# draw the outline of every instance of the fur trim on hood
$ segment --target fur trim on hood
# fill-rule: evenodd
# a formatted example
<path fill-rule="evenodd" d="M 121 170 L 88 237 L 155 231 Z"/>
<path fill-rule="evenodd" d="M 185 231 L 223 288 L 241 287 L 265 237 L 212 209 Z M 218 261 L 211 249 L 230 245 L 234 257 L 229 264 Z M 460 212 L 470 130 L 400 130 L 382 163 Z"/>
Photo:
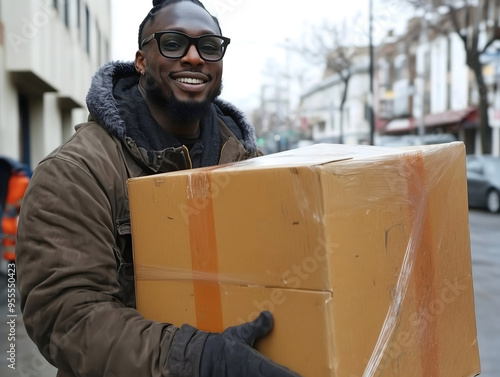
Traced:
<path fill-rule="evenodd" d="M 119 79 L 129 77 L 137 77 L 137 83 L 139 76 L 135 70 L 134 62 L 121 62 L 109 62 L 104 65 L 93 75 L 90 88 L 86 98 L 87 107 L 92 117 L 110 133 L 123 140 L 127 137 L 127 126 L 121 116 L 115 99 L 113 93 L 114 86 Z M 254 128 L 248 121 L 243 112 L 238 109 L 233 105 L 220 99 L 216 99 L 213 104 L 217 111 L 219 117 L 231 128 L 238 127 L 241 132 L 243 138 L 242 143 L 249 152 L 254 152 L 258 149 L 257 145 L 257 141 Z"/>

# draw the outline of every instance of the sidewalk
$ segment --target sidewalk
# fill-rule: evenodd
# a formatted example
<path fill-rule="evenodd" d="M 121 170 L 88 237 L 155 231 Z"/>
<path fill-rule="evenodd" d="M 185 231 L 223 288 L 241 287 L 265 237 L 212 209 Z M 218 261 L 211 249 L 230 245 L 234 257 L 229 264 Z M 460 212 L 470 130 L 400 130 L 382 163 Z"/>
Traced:
<path fill-rule="evenodd" d="M 0 326 L 0 336 L 2 347 L 0 362 L 0 376 L 5 377 L 56 377 L 57 370 L 42 357 L 36 346 L 27 335 L 23 321 L 20 308 L 20 299 L 17 293 L 15 305 L 15 313 L 16 317 L 7 317 L 7 308 L 6 304 L 7 290 L 7 276 L 5 275 L 6 267 L 2 263 L 0 277 L 2 280 L 0 286 L 2 294 L 2 305 L 0 305 L 0 318 L 2 318 L 2 326 Z M 11 342 L 9 338 L 10 332 L 10 327 L 7 323 L 14 320 L 15 324 L 15 339 L 12 343 L 15 347 L 15 365 L 8 360 Z"/>

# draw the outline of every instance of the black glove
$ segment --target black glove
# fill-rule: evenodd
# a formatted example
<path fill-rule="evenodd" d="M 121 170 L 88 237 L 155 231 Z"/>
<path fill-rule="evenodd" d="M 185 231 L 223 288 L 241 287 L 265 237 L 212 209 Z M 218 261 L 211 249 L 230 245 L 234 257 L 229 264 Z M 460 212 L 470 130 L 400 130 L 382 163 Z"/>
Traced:
<path fill-rule="evenodd" d="M 254 321 L 231 327 L 228 328 L 220 334 L 214 333 L 209 334 L 207 338 L 201 355 L 200 372 L 200 377 L 300 377 L 299 375 L 280 365 L 275 363 L 261 354 L 253 348 L 254 342 L 259 338 L 263 337 L 269 333 L 273 326 L 273 318 L 270 312 L 264 310 Z"/>

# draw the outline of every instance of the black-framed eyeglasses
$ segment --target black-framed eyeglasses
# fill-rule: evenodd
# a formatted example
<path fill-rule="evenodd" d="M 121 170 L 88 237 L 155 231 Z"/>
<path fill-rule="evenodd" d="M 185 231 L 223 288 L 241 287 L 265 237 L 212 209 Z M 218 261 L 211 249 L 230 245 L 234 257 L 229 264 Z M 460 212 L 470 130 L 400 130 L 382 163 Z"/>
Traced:
<path fill-rule="evenodd" d="M 204 60 L 210 62 L 215 62 L 222 59 L 230 42 L 230 39 L 222 36 L 211 34 L 207 34 L 196 37 L 191 37 L 181 32 L 175 31 L 161 31 L 150 35 L 143 40 L 141 44 L 141 48 L 151 40 L 156 39 L 160 53 L 166 58 L 175 59 L 179 59 L 185 56 L 191 45 L 194 45 L 200 57 Z"/>

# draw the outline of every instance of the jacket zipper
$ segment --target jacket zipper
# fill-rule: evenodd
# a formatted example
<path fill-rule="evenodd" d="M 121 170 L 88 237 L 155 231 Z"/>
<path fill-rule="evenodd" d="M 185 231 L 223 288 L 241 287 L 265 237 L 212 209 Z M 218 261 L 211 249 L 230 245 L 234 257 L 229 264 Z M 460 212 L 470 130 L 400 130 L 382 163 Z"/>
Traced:
<path fill-rule="evenodd" d="M 189 162 L 189 169 L 192 169 L 192 162 L 190 158 L 189 151 L 189 149 L 184 145 L 182 145 L 182 147 L 185 153 L 185 159 L 186 157 L 188 164 Z"/>

